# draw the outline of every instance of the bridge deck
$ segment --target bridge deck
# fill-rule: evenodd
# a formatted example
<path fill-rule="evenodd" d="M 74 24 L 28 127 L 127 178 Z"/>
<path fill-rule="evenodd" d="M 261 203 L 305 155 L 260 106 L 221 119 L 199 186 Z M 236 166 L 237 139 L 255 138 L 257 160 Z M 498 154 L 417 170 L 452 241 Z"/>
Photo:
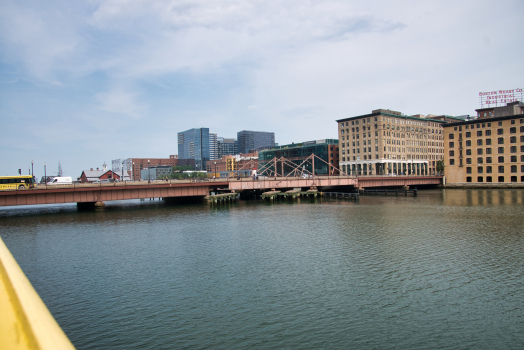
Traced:
<path fill-rule="evenodd" d="M 168 182 L 156 181 L 150 183 L 144 182 L 129 182 L 102 184 L 79 184 L 52 186 L 38 185 L 33 189 L 10 190 L 0 191 L 0 206 L 32 205 L 41 204 L 101 202 L 127 199 L 207 196 L 212 189 L 224 189 L 238 192 L 248 190 L 286 189 L 299 188 L 309 188 L 314 187 L 321 188 L 342 186 L 360 188 L 398 186 L 437 185 L 441 184 L 442 176 L 365 176 L 361 177 L 333 176 L 319 176 L 312 178 L 267 178 L 255 181 L 250 178 L 215 180 L 217 181 L 172 181 Z"/>

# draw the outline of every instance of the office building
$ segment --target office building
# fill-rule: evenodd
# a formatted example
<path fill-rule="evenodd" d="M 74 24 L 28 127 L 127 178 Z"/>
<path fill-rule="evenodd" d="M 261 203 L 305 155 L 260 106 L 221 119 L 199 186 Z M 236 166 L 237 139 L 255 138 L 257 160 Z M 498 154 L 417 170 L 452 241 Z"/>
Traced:
<path fill-rule="evenodd" d="M 205 170 L 206 163 L 210 158 L 210 144 L 209 146 L 210 139 L 209 128 L 195 128 L 178 133 L 178 156 L 180 160 L 193 159 L 195 162 L 195 170 Z"/>
<path fill-rule="evenodd" d="M 218 151 L 217 138 L 217 134 L 215 133 L 209 133 L 209 146 L 210 160 L 213 160 L 218 158 Z"/>
<path fill-rule="evenodd" d="M 123 161 L 131 165 L 130 169 L 129 174 L 133 181 L 139 181 L 141 178 L 141 170 L 149 167 L 158 166 L 170 166 L 170 167 L 179 165 L 179 160 L 177 155 L 170 155 L 169 158 L 129 158 Z M 119 169 L 116 166 L 115 171 Z M 124 173 L 127 171 L 124 169 Z M 115 167 L 115 163 L 113 166 Z"/>
<path fill-rule="evenodd" d="M 428 175 L 437 174 L 436 165 L 438 161 L 443 159 L 443 130 L 442 126 L 445 122 L 436 118 L 428 118 L 421 115 L 413 116 L 407 116 L 395 111 L 380 109 L 376 109 L 370 114 L 337 120 L 340 145 L 340 165 L 343 172 L 350 175 L 382 175 L 395 174 L 418 175 Z"/>
<path fill-rule="evenodd" d="M 314 166 L 315 168 L 314 175 L 337 175 L 339 166 L 339 142 L 335 139 L 325 139 L 323 140 L 311 141 L 295 144 L 279 146 L 274 147 L 268 150 L 263 150 L 258 153 L 259 161 L 259 170 L 268 169 L 267 175 L 275 175 L 275 163 L 277 175 L 282 176 L 282 169 L 284 174 L 283 176 L 287 176 L 295 171 L 300 166 L 299 171 L 300 175 L 313 173 L 313 162 L 303 162 L 313 154 L 320 159 L 315 159 Z M 282 157 L 286 158 L 285 162 L 275 162 L 275 158 L 280 158 Z M 299 174 L 295 173 L 298 177 Z"/>
<path fill-rule="evenodd" d="M 479 119 L 444 125 L 445 172 L 447 184 L 476 183 L 524 183 L 524 103 L 518 101 L 506 104 L 508 106 L 477 109 Z"/>
<path fill-rule="evenodd" d="M 237 133 L 238 152 L 242 154 L 246 154 L 255 151 L 271 148 L 275 146 L 275 134 L 272 132 L 250 131 L 243 130 Z"/>
<path fill-rule="evenodd" d="M 238 154 L 237 144 L 236 140 L 232 138 L 228 138 L 218 137 L 217 140 L 217 146 L 218 154 L 217 158 L 219 159 L 226 155 L 234 155 Z"/>

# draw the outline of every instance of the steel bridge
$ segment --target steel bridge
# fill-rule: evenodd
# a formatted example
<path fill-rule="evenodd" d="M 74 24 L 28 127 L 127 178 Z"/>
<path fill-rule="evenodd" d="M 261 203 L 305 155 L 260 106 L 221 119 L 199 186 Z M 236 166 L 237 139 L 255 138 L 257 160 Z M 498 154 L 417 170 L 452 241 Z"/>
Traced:
<path fill-rule="evenodd" d="M 204 197 L 217 190 L 238 192 L 247 191 L 300 188 L 305 189 L 316 188 L 320 190 L 337 188 L 358 189 L 378 187 L 393 187 L 431 185 L 438 185 L 442 183 L 442 176 L 367 176 L 355 177 L 343 176 L 285 177 L 267 177 L 261 176 L 258 181 L 251 178 L 234 178 L 212 181 L 203 180 L 183 181 L 178 180 L 145 182 L 125 182 L 105 184 L 81 184 L 50 186 L 40 185 L 32 189 L 21 189 L 0 191 L 0 206 L 36 205 L 43 204 L 72 203 L 92 203 L 130 199 Z"/>

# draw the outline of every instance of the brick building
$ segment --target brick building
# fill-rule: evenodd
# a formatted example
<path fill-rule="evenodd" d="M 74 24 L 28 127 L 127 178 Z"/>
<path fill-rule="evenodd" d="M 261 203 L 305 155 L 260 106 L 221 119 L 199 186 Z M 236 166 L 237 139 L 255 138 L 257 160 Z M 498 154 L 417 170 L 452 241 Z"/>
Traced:
<path fill-rule="evenodd" d="M 514 102 L 502 107 L 497 107 L 478 109 L 478 119 L 454 124 L 448 124 L 444 126 L 445 149 L 445 172 L 447 184 L 470 183 L 524 183 L 524 104 L 520 102 Z"/>

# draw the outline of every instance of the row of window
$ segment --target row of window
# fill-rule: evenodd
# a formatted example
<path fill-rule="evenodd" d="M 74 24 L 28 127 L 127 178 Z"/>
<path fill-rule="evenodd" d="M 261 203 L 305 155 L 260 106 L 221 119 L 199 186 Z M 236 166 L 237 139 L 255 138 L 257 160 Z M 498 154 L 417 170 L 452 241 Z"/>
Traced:
<path fill-rule="evenodd" d="M 503 176 L 498 176 L 498 182 L 500 183 L 504 183 L 505 181 L 505 177 Z M 510 182 L 518 182 L 517 179 L 519 178 L 516 176 L 511 176 L 510 178 Z M 481 183 L 484 182 L 484 178 L 482 176 L 478 176 L 480 177 L 477 177 L 477 182 Z M 489 183 L 493 182 L 493 180 L 491 176 L 487 176 L 486 178 L 486 182 Z M 466 177 L 466 182 L 472 182 L 472 177 Z M 520 178 L 520 182 L 524 182 L 524 176 L 521 176 Z"/>
<path fill-rule="evenodd" d="M 499 147 L 497 148 L 498 154 L 504 154 L 505 148 L 503 147 Z M 511 146 L 510 149 L 510 153 L 517 153 L 517 146 Z M 475 151 L 477 151 L 477 155 L 483 155 L 484 153 L 484 149 L 480 148 Z M 485 154 L 492 154 L 492 148 L 486 148 L 485 150 Z M 455 151 L 450 149 L 449 154 L 450 158 L 455 156 Z M 465 154 L 468 155 L 472 155 L 472 149 L 466 149 Z M 520 145 L 520 152 L 524 152 L 524 145 Z M 459 150 L 459 154 L 461 158 L 463 156 L 462 151 L 463 150 Z"/>
<path fill-rule="evenodd" d="M 519 139 L 521 143 L 524 143 L 524 135 L 519 138 L 515 136 L 511 136 L 509 139 L 509 143 L 517 143 Z M 491 145 L 492 143 L 492 139 L 488 139 L 482 140 L 484 139 L 478 139 L 477 142 L 477 146 L 482 146 L 485 141 L 486 146 L 487 145 Z M 504 136 L 499 138 L 497 138 L 497 144 L 504 144 L 505 140 Z M 470 139 L 465 141 L 465 146 L 467 147 L 471 147 L 472 143 Z M 455 142 L 450 140 L 449 144 L 449 148 L 454 148 L 455 146 Z M 461 146 L 461 144 L 458 145 Z"/>
<path fill-rule="evenodd" d="M 513 173 L 518 173 L 518 166 L 513 164 L 510 168 L 510 172 Z M 491 166 L 486 166 L 485 169 L 487 174 L 489 174 L 493 173 L 493 167 Z M 503 174 L 505 171 L 505 166 L 498 166 L 497 169 L 499 174 Z M 477 170 L 477 174 L 483 174 L 484 172 L 484 167 L 482 166 L 478 166 L 476 170 Z M 466 167 L 466 174 L 472 174 L 472 167 Z M 524 174 L 524 165 L 520 165 L 520 172 Z"/>
<path fill-rule="evenodd" d="M 465 129 L 467 130 L 471 128 L 471 129 L 475 129 L 475 125 L 477 129 L 484 128 L 486 127 L 486 123 L 476 123 L 478 124 L 471 124 L 465 125 Z M 454 131 L 462 131 L 462 126 L 455 126 L 454 129 Z M 515 125 L 516 123 L 516 119 L 512 119 L 511 121 L 511 125 Z M 503 126 L 503 121 L 498 121 L 498 126 Z M 524 124 L 524 118 L 521 118 L 520 120 L 520 124 Z M 488 122 L 487 125 L 488 128 L 491 128 L 491 122 Z"/>

